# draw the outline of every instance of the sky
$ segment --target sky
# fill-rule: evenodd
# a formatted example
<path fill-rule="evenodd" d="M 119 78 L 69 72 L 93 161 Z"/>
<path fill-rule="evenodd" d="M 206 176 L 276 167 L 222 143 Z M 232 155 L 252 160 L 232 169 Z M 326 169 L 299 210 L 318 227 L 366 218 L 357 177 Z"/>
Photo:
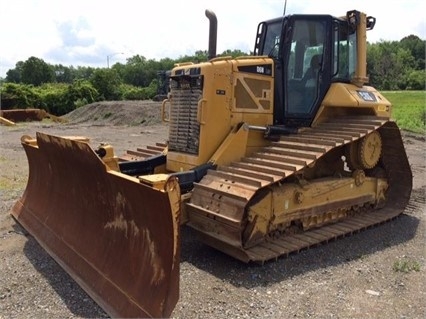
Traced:
<path fill-rule="evenodd" d="M 5 77 L 8 70 L 14 68 L 17 62 L 24 61 L 33 56 L 41 59 L 50 64 L 61 64 L 65 66 L 81 66 L 106 67 L 118 62 L 125 63 L 127 58 L 138 55 L 157 60 L 168 57 L 174 59 L 187 55 L 193 55 L 196 50 L 208 50 L 208 39 L 209 21 L 204 14 L 206 9 L 212 10 L 218 18 L 218 32 L 217 53 L 237 49 L 247 53 L 253 50 L 258 22 L 282 16 L 285 6 L 287 14 L 330 14 L 336 16 L 344 16 L 348 10 L 358 10 L 376 18 L 376 27 L 367 33 L 367 40 L 371 43 L 382 41 L 398 41 L 407 36 L 413 34 L 426 40 L 426 6 L 424 0 L 379 0 L 287 0 L 286 6 L 284 0 L 156 0 L 152 1 L 130 0 L 0 0 L 0 77 Z"/>

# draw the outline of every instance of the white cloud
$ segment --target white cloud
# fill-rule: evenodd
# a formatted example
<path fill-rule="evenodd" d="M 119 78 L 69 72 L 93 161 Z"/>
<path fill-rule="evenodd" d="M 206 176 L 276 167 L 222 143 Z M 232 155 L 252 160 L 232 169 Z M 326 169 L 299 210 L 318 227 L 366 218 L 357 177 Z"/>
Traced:
<path fill-rule="evenodd" d="M 158 0 L 150 3 L 134 0 L 109 1 L 93 0 L 54 1 L 48 0 L 19 0 L 9 1 L 3 0 L 0 5 L 0 77 L 4 77 L 7 71 L 15 66 L 16 62 L 25 60 L 32 56 L 40 58 L 49 63 L 78 66 L 106 66 L 107 56 L 119 52 L 124 52 L 111 57 L 112 62 L 125 62 L 125 58 L 138 54 L 150 58 L 160 59 L 164 57 L 176 58 L 182 55 L 191 55 L 197 50 L 206 50 L 208 46 L 208 21 L 204 14 L 205 9 L 211 9 L 216 13 L 218 20 L 218 42 L 217 49 L 219 53 L 227 49 L 239 49 L 246 52 L 252 51 L 258 22 L 283 15 L 284 1 L 272 0 L 188 0 L 184 1 L 172 0 Z M 414 34 L 425 40 L 426 36 L 424 12 L 426 8 L 422 0 L 397 1 L 391 0 L 385 3 L 372 0 L 345 1 L 339 0 L 320 1 L 316 0 L 288 0 L 286 10 L 288 15 L 297 13 L 343 15 L 346 11 L 356 9 L 377 17 L 376 28 L 368 33 L 368 41 L 373 42 L 384 40 L 399 40 L 406 36 Z"/>

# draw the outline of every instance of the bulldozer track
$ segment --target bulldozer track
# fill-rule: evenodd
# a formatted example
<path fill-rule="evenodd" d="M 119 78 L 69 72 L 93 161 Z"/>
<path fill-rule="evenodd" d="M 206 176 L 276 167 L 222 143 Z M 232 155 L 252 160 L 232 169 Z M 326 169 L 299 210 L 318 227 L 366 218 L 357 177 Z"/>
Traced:
<path fill-rule="evenodd" d="M 331 121 L 322 123 L 315 127 L 306 129 L 300 133 L 282 137 L 277 141 L 241 161 L 210 171 L 199 183 L 195 183 L 191 199 L 187 206 L 189 214 L 190 226 L 196 229 L 203 241 L 245 262 L 254 261 L 260 263 L 306 249 L 331 240 L 350 235 L 393 219 L 403 212 L 409 201 L 412 185 L 412 176 L 398 127 L 395 123 L 382 118 L 364 116 L 364 117 L 347 117 L 335 118 Z M 336 223 L 292 235 L 287 234 L 274 239 L 269 238 L 259 245 L 246 249 L 236 240 L 227 240 L 226 232 L 234 234 L 240 231 L 245 209 L 251 198 L 261 189 L 278 182 L 283 183 L 290 176 L 308 166 L 334 148 L 335 148 L 355 141 L 378 129 L 382 137 L 383 149 L 382 162 L 386 172 L 389 185 L 385 207 L 360 213 Z M 212 231 L 207 232 L 190 221 L 199 219 L 206 221 L 212 225 L 220 223 L 222 229 L 226 228 L 225 235 Z"/>
<path fill-rule="evenodd" d="M 144 147 L 139 147 L 135 149 L 137 150 L 126 150 L 126 153 L 119 156 L 118 157 L 118 161 L 121 162 L 132 161 L 143 160 L 151 157 L 156 155 L 160 155 L 163 154 L 168 144 L 164 143 L 155 143 L 155 145 L 148 145 Z"/>
<path fill-rule="evenodd" d="M 415 214 L 416 211 L 420 209 L 425 209 L 426 201 L 426 195 L 425 197 L 426 192 L 426 188 L 424 185 L 422 188 L 413 190 L 412 194 L 411 195 L 410 200 L 407 205 L 404 211 L 404 213 L 408 215 L 411 214 Z"/>

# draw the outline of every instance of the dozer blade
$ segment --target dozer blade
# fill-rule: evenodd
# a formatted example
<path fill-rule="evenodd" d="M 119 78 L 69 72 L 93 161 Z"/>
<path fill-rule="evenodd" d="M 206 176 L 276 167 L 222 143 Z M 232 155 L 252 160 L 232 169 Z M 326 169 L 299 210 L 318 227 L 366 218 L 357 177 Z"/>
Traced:
<path fill-rule="evenodd" d="M 7 120 L 14 122 L 38 121 L 41 121 L 46 118 L 50 118 L 54 121 L 61 122 L 65 122 L 66 120 L 48 113 L 42 109 L 13 109 L 11 110 L 0 110 L 0 116 Z"/>
<path fill-rule="evenodd" d="M 170 178 L 161 190 L 142 184 L 137 179 L 108 169 L 90 147 L 88 143 L 70 139 L 37 133 L 37 143 L 23 140 L 22 143 L 27 155 L 30 169 L 27 187 L 22 197 L 13 207 L 12 215 L 102 308 L 112 317 L 169 317 L 178 300 L 180 249 L 179 235 L 180 191 L 176 179 Z"/>

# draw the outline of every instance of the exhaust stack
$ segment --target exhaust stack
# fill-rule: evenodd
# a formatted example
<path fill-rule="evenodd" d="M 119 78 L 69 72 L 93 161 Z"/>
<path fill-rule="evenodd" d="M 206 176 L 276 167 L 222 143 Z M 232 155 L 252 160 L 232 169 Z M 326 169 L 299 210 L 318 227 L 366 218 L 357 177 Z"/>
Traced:
<path fill-rule="evenodd" d="M 209 60 L 215 58 L 216 56 L 217 35 L 217 18 L 214 12 L 210 10 L 207 9 L 205 12 L 206 17 L 210 20 L 209 33 L 209 41 L 208 54 L 208 58 Z"/>

